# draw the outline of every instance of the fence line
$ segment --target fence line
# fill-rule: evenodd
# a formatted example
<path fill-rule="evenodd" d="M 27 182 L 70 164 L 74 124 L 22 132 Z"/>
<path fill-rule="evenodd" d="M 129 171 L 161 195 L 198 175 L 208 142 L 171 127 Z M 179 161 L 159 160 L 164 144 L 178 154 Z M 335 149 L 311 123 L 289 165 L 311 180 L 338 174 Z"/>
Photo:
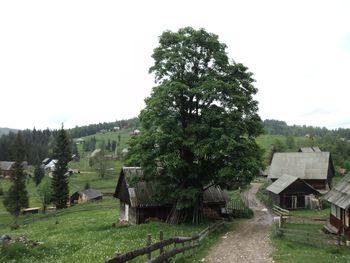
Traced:
<path fill-rule="evenodd" d="M 342 239 L 340 235 L 327 235 L 323 233 L 313 232 L 298 229 L 294 229 L 286 228 L 281 227 L 276 229 L 276 236 L 280 238 L 286 238 L 292 241 L 306 244 L 315 246 L 316 245 L 341 245 L 342 241 Z"/>
<path fill-rule="evenodd" d="M 145 247 L 128 252 L 122 255 L 118 255 L 112 259 L 105 262 L 108 263 L 123 263 L 136 258 L 140 256 L 147 255 L 147 263 L 158 263 L 163 262 L 172 257 L 178 254 L 183 253 L 188 250 L 193 250 L 199 246 L 201 241 L 210 233 L 214 231 L 223 225 L 225 221 L 219 221 L 206 228 L 197 234 L 196 234 L 191 237 L 185 237 L 175 236 L 167 240 L 163 240 L 163 233 L 164 232 L 160 231 L 160 241 L 152 244 L 151 235 L 148 235 L 146 245 Z M 151 253 L 158 250 L 159 250 L 159 256 L 153 259 Z M 172 245 L 174 247 L 167 251 L 164 249 Z M 182 247 L 177 247 L 178 244 L 182 244 Z"/>

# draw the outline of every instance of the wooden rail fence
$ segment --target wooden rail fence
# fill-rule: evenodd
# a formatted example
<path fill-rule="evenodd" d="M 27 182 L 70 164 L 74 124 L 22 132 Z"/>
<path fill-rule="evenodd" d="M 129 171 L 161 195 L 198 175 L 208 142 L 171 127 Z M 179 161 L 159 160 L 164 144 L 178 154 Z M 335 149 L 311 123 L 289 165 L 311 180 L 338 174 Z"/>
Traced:
<path fill-rule="evenodd" d="M 321 245 L 319 246 L 328 245 L 341 245 L 342 243 L 342 239 L 340 235 L 329 235 L 322 233 L 318 232 L 314 232 L 296 229 L 286 228 L 281 227 L 283 228 L 278 228 L 276 233 L 279 238 L 285 238 L 291 241 L 296 242 L 302 243 L 314 246 Z"/>
<path fill-rule="evenodd" d="M 199 246 L 201 241 L 210 233 L 214 231 L 223 225 L 225 221 L 218 221 L 212 225 L 207 227 L 199 233 L 194 235 L 191 237 L 185 237 L 175 236 L 169 239 L 165 240 L 163 238 L 163 231 L 160 231 L 159 236 L 160 241 L 152 244 L 152 239 L 151 234 L 147 236 L 146 246 L 142 248 L 131 251 L 121 255 L 118 255 L 112 259 L 105 262 L 108 263 L 122 263 L 136 258 L 140 256 L 147 255 L 147 263 L 157 263 L 164 262 L 168 259 L 178 254 L 183 253 L 188 250 L 193 250 Z M 156 251 L 159 250 L 159 256 L 152 259 L 152 252 Z M 169 247 L 172 246 L 172 248 Z"/>

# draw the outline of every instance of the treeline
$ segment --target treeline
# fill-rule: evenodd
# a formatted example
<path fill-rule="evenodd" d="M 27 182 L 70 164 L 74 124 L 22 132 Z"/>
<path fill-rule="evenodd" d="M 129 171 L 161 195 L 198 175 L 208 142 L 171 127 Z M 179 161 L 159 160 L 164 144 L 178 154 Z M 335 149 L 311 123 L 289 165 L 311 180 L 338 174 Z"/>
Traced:
<path fill-rule="evenodd" d="M 25 159 L 30 164 L 35 164 L 44 158 L 48 157 L 50 141 L 52 141 L 54 135 L 56 131 L 52 131 L 48 129 L 44 130 L 38 130 L 35 129 L 31 130 L 27 130 L 21 131 L 22 136 L 24 145 Z M 0 137 L 0 161 L 13 161 L 15 158 L 15 141 L 17 132 L 11 132 L 8 134 Z"/>
<path fill-rule="evenodd" d="M 84 126 L 78 127 L 73 128 L 68 130 L 68 132 L 71 138 L 76 138 L 83 137 L 96 134 L 97 133 L 103 131 L 111 131 L 115 128 L 118 127 L 121 129 L 135 129 L 139 127 L 139 119 L 135 117 L 135 118 L 113 122 L 105 123 L 107 122 L 96 124 L 92 124 Z"/>
<path fill-rule="evenodd" d="M 305 147 L 318 146 L 323 151 L 327 151 L 331 153 L 335 166 L 344 168 L 348 171 L 350 171 L 350 129 L 341 128 L 334 130 L 330 130 L 326 128 L 322 128 L 309 126 L 297 126 L 299 125 L 288 126 L 285 121 L 271 120 L 264 120 L 264 126 L 265 130 L 268 134 L 277 135 L 285 135 L 285 140 L 275 140 L 268 156 L 268 161 L 270 161 L 274 152 L 295 151 L 297 147 Z M 294 136 L 305 136 L 305 141 L 303 145 L 297 145 L 293 137 Z"/>
<path fill-rule="evenodd" d="M 32 130 L 25 130 L 21 131 L 24 144 L 25 158 L 31 166 L 39 162 L 48 157 L 52 157 L 53 143 L 57 131 L 48 129 L 42 130 L 36 130 L 35 128 Z M 94 124 L 80 127 L 76 127 L 68 130 L 73 155 L 77 153 L 76 145 L 74 144 L 72 139 L 92 135 L 102 131 L 109 131 L 117 127 L 121 129 L 134 129 L 139 126 L 139 122 L 138 118 L 133 118 L 133 119 L 117 121 L 115 122 Z M 10 131 L 7 135 L 2 135 L 0 138 L 0 161 L 13 161 L 15 158 L 15 141 L 17 132 Z M 85 150 L 91 150 L 95 149 L 96 141 L 91 140 L 87 143 L 88 149 Z M 108 147 L 115 149 L 116 142 L 106 142 Z"/>

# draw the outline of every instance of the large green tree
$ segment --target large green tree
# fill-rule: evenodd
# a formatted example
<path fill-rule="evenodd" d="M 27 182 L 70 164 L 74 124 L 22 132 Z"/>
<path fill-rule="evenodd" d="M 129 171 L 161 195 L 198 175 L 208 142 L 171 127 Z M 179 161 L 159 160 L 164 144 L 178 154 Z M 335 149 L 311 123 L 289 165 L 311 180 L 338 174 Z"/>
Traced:
<path fill-rule="evenodd" d="M 69 199 L 69 185 L 68 178 L 66 174 L 68 170 L 68 163 L 71 159 L 71 148 L 68 136 L 62 125 L 62 128 L 57 132 L 54 143 L 53 152 L 53 158 L 58 160 L 56 164 L 55 163 L 55 168 L 53 172 L 52 185 L 52 200 L 57 209 L 67 208 L 67 203 Z"/>
<path fill-rule="evenodd" d="M 13 166 L 13 170 L 10 179 L 12 184 L 9 190 L 6 194 L 4 200 L 4 205 L 9 212 L 17 218 L 19 215 L 22 208 L 28 207 L 29 204 L 28 193 L 26 189 L 26 175 L 24 171 L 23 162 L 25 158 L 25 153 L 23 140 L 20 132 L 18 132 L 16 138 L 14 148 L 15 146 L 15 162 Z"/>
<path fill-rule="evenodd" d="M 201 218 L 203 192 L 209 185 L 220 185 L 224 187 L 236 187 L 248 184 L 257 173 L 261 164 L 260 159 L 261 153 L 254 139 L 262 132 L 261 120 L 257 113 L 258 109 L 257 103 L 252 97 L 258 91 L 253 85 L 254 80 L 247 67 L 234 61 L 230 62 L 226 52 L 226 45 L 219 42 L 217 35 L 207 32 L 203 29 L 198 30 L 188 27 L 175 32 L 166 31 L 159 37 L 159 45 L 153 52 L 154 64 L 149 71 L 155 74 L 157 86 L 153 88 L 151 96 L 146 99 L 146 108 L 140 113 L 141 133 L 130 142 L 131 148 L 129 164 L 143 166 L 146 180 L 151 180 L 158 185 L 160 198 L 170 200 L 175 204 L 168 221 L 174 223 L 186 221 L 198 222 Z"/>

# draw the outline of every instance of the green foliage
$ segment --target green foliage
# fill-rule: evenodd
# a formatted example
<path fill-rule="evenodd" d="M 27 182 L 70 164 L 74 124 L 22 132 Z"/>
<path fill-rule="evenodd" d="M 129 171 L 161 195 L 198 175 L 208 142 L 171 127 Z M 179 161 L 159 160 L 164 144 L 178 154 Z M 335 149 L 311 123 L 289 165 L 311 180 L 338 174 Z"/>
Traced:
<path fill-rule="evenodd" d="M 46 179 L 42 180 L 39 186 L 37 191 L 40 198 L 44 214 L 45 213 L 47 205 L 49 205 L 51 202 L 52 198 L 52 194 L 51 183 L 49 178 L 44 178 Z"/>
<path fill-rule="evenodd" d="M 84 186 L 84 189 L 90 189 L 91 188 L 89 182 L 86 182 Z"/>
<path fill-rule="evenodd" d="M 28 198 L 28 193 L 26 189 L 26 176 L 23 169 L 23 163 L 25 155 L 23 141 L 22 137 L 20 132 L 17 133 L 15 144 L 15 162 L 12 174 L 11 175 L 11 180 L 12 184 L 7 193 L 5 194 L 3 202 L 8 212 L 16 217 L 19 215 L 21 208 L 28 207 L 29 203 Z"/>
<path fill-rule="evenodd" d="M 45 174 L 45 173 L 44 169 L 39 165 L 41 164 L 37 164 L 35 167 L 33 179 L 35 183 L 36 186 L 38 186 L 43 178 L 44 178 Z"/>
<path fill-rule="evenodd" d="M 259 135 L 262 131 L 261 121 L 257 113 L 258 108 L 253 96 L 257 91 L 253 84 L 254 80 L 252 75 L 244 65 L 235 62 L 230 63 L 226 53 L 226 45 L 219 42 L 218 36 L 207 32 L 203 29 L 198 30 L 188 27 L 175 32 L 167 31 L 160 36 L 159 45 L 154 51 L 153 56 L 155 62 L 149 71 L 155 74 L 158 86 L 153 89 L 151 96 L 146 99 L 146 108 L 140 113 L 141 131 L 140 135 L 131 140 L 131 150 L 128 163 L 135 165 L 141 165 L 145 171 L 146 177 L 152 177 L 160 183 L 160 189 L 166 197 L 176 200 L 177 209 L 195 207 L 199 201 L 204 187 L 210 183 L 235 187 L 249 183 L 257 172 L 261 164 L 260 159 L 261 153 L 255 142 L 255 137 Z M 160 166 L 162 170 L 156 168 Z"/>
<path fill-rule="evenodd" d="M 55 169 L 53 173 L 52 184 L 52 199 L 57 209 L 66 208 L 69 197 L 69 192 L 68 179 L 66 175 L 65 175 L 68 170 L 68 163 L 71 159 L 71 154 L 69 141 L 68 136 L 62 125 L 62 127 L 55 138 L 55 142 L 53 154 L 54 158 L 58 160 L 55 166 Z"/>

